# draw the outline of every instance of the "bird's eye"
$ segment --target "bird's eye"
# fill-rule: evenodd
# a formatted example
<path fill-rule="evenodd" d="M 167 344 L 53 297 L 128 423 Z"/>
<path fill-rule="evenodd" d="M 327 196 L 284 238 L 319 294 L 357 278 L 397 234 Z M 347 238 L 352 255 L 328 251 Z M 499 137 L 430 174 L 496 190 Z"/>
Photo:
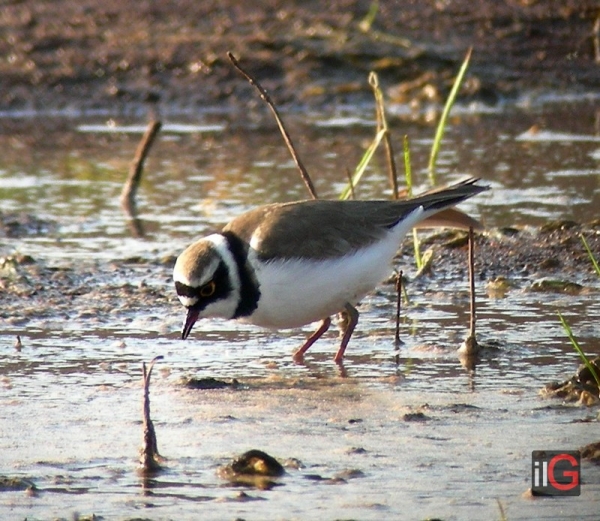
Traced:
<path fill-rule="evenodd" d="M 216 289 L 216 285 L 214 281 L 210 281 L 210 282 L 206 284 L 200 288 L 200 295 L 203 297 L 210 297 L 214 294 Z"/>

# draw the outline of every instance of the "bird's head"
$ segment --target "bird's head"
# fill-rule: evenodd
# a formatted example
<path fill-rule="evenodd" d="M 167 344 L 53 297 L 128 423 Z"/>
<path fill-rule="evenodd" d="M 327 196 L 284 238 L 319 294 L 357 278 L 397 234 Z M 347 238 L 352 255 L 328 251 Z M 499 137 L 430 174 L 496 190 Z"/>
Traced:
<path fill-rule="evenodd" d="M 196 242 L 185 249 L 177 259 L 173 273 L 173 277 L 177 294 L 180 301 L 187 309 L 187 313 L 182 332 L 182 339 L 186 339 L 199 318 L 210 317 L 232 318 L 239 303 L 239 277 L 236 270 L 235 263 L 225 241 L 221 235 L 215 234 Z"/>

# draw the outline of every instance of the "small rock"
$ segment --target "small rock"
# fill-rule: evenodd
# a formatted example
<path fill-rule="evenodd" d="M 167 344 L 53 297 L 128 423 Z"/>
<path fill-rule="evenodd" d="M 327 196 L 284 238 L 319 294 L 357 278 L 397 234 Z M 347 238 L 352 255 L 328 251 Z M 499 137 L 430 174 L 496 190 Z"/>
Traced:
<path fill-rule="evenodd" d="M 269 490 L 279 484 L 271 478 L 280 477 L 285 474 L 284 468 L 276 459 L 262 451 L 253 449 L 234 459 L 232 463 L 219 468 L 217 472 L 220 477 L 228 480 L 234 484 L 250 485 L 262 490 Z"/>
<path fill-rule="evenodd" d="M 0 476 L 0 491 L 37 490 L 36 485 L 31 481 L 25 478 L 16 477 Z"/>
<path fill-rule="evenodd" d="M 491 298 L 501 298 L 505 297 L 508 292 L 513 286 L 513 285 L 506 277 L 500 276 L 488 281 L 486 286 L 486 290 L 488 294 Z"/>
<path fill-rule="evenodd" d="M 547 258 L 540 263 L 538 267 L 541 270 L 546 270 L 560 268 L 561 264 L 560 260 L 556 258 Z"/>
<path fill-rule="evenodd" d="M 423 422 L 432 419 L 424 414 L 425 413 L 420 412 L 415 412 L 411 413 L 408 413 L 404 414 L 402 418 L 404 421 L 413 422 Z"/>
<path fill-rule="evenodd" d="M 585 446 L 580 449 L 582 458 L 598 463 L 600 463 L 600 441 L 598 441 Z"/>
<path fill-rule="evenodd" d="M 304 468 L 305 466 L 299 459 L 295 458 L 288 458 L 283 462 L 283 466 L 286 468 L 297 470 Z"/>
<path fill-rule="evenodd" d="M 365 476 L 364 472 L 358 469 L 346 469 L 334 475 L 334 479 L 339 480 L 347 480 L 352 479 L 361 478 Z"/>
<path fill-rule="evenodd" d="M 581 284 L 563 280 L 542 278 L 534 281 L 530 287 L 530 291 L 541 292 L 549 292 L 566 293 L 572 295 L 578 295 L 584 288 Z"/>
<path fill-rule="evenodd" d="M 225 381 L 216 379 L 212 377 L 198 378 L 191 377 L 183 379 L 182 385 L 188 389 L 203 390 L 209 390 L 229 388 L 235 388 L 239 386 L 239 382 L 234 379 L 230 382 Z"/>
<path fill-rule="evenodd" d="M 596 379 L 589 368 L 585 364 L 581 364 L 577 372 L 577 377 L 578 381 L 584 384 L 597 384 Z M 597 376 L 600 378 L 600 357 L 596 357 L 596 358 L 590 361 L 590 363 L 594 370 Z"/>
<path fill-rule="evenodd" d="M 551 221 L 543 225 L 540 229 L 540 233 L 548 233 L 561 230 L 566 230 L 580 225 L 576 222 L 571 220 L 554 220 L 556 221 Z"/>
<path fill-rule="evenodd" d="M 236 476 L 243 475 L 278 477 L 286 473 L 284 468 L 276 459 L 264 452 L 259 450 L 253 449 L 245 453 L 233 461 L 230 466 Z"/>
<path fill-rule="evenodd" d="M 347 449 L 344 452 L 349 455 L 360 454 L 366 454 L 367 452 L 367 450 L 362 447 L 351 447 Z"/>

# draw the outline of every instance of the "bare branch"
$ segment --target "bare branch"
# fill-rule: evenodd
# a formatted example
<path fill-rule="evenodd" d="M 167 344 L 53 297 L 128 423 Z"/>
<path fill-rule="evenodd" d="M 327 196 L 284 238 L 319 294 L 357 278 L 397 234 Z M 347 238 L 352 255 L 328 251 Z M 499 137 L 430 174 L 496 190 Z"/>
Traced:
<path fill-rule="evenodd" d="M 386 152 L 390 182 L 393 194 L 392 195 L 393 199 L 399 199 L 398 188 L 398 182 L 397 169 L 391 141 L 391 136 L 385 115 L 385 109 L 384 105 L 383 94 L 379 86 L 378 77 L 375 72 L 371 72 L 368 79 L 373 90 L 376 103 L 376 112 L 377 126 L 378 130 L 384 129 L 384 136 L 383 136 Z"/>
<path fill-rule="evenodd" d="M 474 235 L 473 228 L 469 227 L 469 239 L 468 243 L 469 245 L 468 256 L 469 278 L 470 300 L 470 335 L 475 340 L 476 320 L 475 286 L 474 263 Z"/>
<path fill-rule="evenodd" d="M 155 120 L 150 122 L 137 148 L 135 156 L 130 167 L 129 174 L 121 193 L 120 200 L 123 209 L 130 215 L 134 214 L 135 206 L 135 199 L 142 175 L 144 164 L 150 149 L 162 125 L 160 121 Z"/>
<path fill-rule="evenodd" d="M 396 313 L 395 336 L 395 349 L 399 351 L 399 347 L 402 342 L 400 338 L 400 324 L 401 306 L 402 294 L 403 274 L 402 270 L 397 274 L 396 284 L 397 300 Z"/>
<path fill-rule="evenodd" d="M 258 90 L 261 97 L 267 104 L 273 113 L 286 144 L 300 172 L 301 177 L 313 199 L 317 199 L 318 197 L 311 179 L 298 154 L 273 102 L 266 91 L 255 78 L 242 68 L 237 60 L 230 51 L 226 54 L 236 69 Z"/>
<path fill-rule="evenodd" d="M 153 423 L 150 416 L 150 399 L 149 395 L 150 379 L 153 367 L 156 362 L 163 359 L 163 356 L 157 356 L 152 360 L 147 368 L 145 362 L 142 364 L 143 372 L 143 445 L 140 451 L 140 471 L 144 476 L 152 475 L 160 471 L 162 468 L 159 462 L 162 460 L 157 447 L 157 439 Z"/>

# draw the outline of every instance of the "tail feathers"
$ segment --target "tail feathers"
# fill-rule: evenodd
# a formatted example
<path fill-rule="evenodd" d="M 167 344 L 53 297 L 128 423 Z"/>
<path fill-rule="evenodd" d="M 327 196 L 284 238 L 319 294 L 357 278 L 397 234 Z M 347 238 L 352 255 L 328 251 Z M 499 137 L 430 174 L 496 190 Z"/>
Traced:
<path fill-rule="evenodd" d="M 422 206 L 424 210 L 423 219 L 419 224 L 420 227 L 429 227 L 448 226 L 468 229 L 470 227 L 481 228 L 481 224 L 460 211 L 450 208 L 460 203 L 469 198 L 489 189 L 489 186 L 485 186 L 474 184 L 480 179 L 472 177 L 453 185 L 437 188 L 424 193 L 410 200 L 411 203 Z"/>

